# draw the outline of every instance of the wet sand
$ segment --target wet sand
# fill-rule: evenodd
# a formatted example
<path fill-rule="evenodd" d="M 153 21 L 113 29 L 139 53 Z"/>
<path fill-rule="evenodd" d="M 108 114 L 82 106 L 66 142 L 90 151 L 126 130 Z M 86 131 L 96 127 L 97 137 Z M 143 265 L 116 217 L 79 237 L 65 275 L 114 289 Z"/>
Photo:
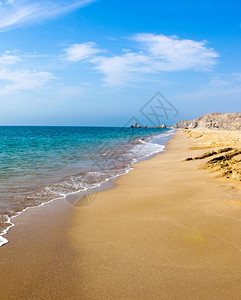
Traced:
<path fill-rule="evenodd" d="M 213 178 L 218 174 L 198 168 L 209 159 L 185 161 L 186 158 L 201 155 L 208 150 L 204 140 L 198 142 L 189 134 L 178 131 L 168 144 L 166 151 L 148 160 L 135 164 L 133 171 L 117 180 L 114 188 L 98 193 L 91 205 L 83 205 L 88 199 L 81 200 L 73 207 L 66 201 L 55 201 L 48 205 L 27 211 L 15 220 L 16 225 L 8 234 L 9 243 L 0 249 L 0 261 L 1 277 L 0 283 L 1 299 L 240 299 L 241 273 L 241 199 L 240 181 Z M 216 148 L 224 146 L 215 144 Z"/>

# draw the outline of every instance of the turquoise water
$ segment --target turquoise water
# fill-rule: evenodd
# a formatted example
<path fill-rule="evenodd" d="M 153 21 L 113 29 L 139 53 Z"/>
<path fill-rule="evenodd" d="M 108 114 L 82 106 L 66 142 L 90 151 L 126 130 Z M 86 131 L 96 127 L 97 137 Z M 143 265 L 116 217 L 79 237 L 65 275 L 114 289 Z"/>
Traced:
<path fill-rule="evenodd" d="M 170 131 L 163 129 L 156 129 L 146 128 L 141 129 L 102 127 L 0 127 L 0 206 L 1 226 L 0 231 L 7 227 L 10 217 L 28 207 L 35 206 L 53 199 L 65 196 L 76 191 L 86 190 L 91 187 L 118 175 L 127 172 L 133 162 L 143 159 L 155 153 L 162 151 L 166 140 L 170 136 Z"/>

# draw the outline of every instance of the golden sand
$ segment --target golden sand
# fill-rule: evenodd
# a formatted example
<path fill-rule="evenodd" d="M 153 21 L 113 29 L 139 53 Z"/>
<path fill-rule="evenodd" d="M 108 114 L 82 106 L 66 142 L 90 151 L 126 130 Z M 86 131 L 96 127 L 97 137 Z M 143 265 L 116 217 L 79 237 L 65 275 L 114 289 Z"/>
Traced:
<path fill-rule="evenodd" d="M 165 152 L 147 160 L 134 165 L 134 170 L 116 180 L 116 187 L 107 191 L 99 192 L 95 200 L 91 205 L 82 207 L 77 204 L 73 209 L 64 202 L 54 202 L 37 210 L 28 211 L 16 220 L 16 227 L 11 230 L 8 236 L 10 243 L 0 249 L 1 276 L 0 287 L 1 292 L 0 299 L 240 299 L 241 273 L 241 206 L 237 205 L 241 200 L 240 182 L 228 179 L 222 180 L 215 179 L 216 174 L 199 168 L 211 157 L 186 161 L 187 157 L 196 157 L 204 154 L 214 141 L 218 147 L 234 146 L 233 141 L 226 143 L 219 136 L 216 140 L 208 135 L 195 139 L 191 133 L 177 132 L 170 141 Z M 239 146 L 235 137 L 235 148 Z"/>
<path fill-rule="evenodd" d="M 199 130 L 184 130 L 190 137 L 194 137 L 194 139 L 198 139 L 199 146 L 189 147 L 189 150 L 208 149 L 211 151 L 206 152 L 201 155 L 187 158 L 187 160 L 193 160 L 209 158 L 205 163 L 200 166 L 200 168 L 207 169 L 212 171 L 217 172 L 217 177 L 230 179 L 241 182 L 241 131 L 231 131 Z M 210 148 L 216 148 L 211 150 Z"/>

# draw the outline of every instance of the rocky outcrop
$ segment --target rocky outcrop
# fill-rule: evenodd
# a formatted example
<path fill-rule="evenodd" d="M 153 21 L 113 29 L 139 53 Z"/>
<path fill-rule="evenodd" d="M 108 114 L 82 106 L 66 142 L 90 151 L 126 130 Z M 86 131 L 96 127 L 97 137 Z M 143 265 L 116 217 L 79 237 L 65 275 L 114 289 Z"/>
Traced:
<path fill-rule="evenodd" d="M 241 113 L 218 113 L 217 112 L 213 113 L 207 114 L 193 120 L 184 120 L 179 122 L 174 125 L 174 128 L 179 128 L 192 129 L 196 128 L 205 129 L 210 129 L 231 130 L 241 130 Z"/>
<path fill-rule="evenodd" d="M 173 128 L 169 126 L 164 124 L 154 127 L 148 127 L 147 125 L 143 126 L 142 126 L 137 123 L 132 124 L 130 127 L 133 128 L 164 128 L 169 129 Z"/>
<path fill-rule="evenodd" d="M 173 128 L 167 125 L 163 124 L 156 127 L 157 128 L 165 128 L 169 129 Z"/>
<path fill-rule="evenodd" d="M 141 127 L 138 123 L 135 123 L 129 127 L 133 128 L 141 128 Z"/>

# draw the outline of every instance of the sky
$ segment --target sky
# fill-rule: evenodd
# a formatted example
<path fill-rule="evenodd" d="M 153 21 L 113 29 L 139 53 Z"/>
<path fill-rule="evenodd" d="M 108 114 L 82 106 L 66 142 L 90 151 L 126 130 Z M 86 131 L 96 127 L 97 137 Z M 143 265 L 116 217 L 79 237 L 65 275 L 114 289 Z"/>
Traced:
<path fill-rule="evenodd" d="M 209 112 L 241 112 L 241 2 L 237 0 L 171 0 L 167 1 L 157 0 L 144 1 L 76 0 L 1 0 L 0 8 L 0 125 L 101 126 L 126 126 L 135 121 L 150 125 L 155 121 L 171 125 L 182 119 L 192 119 Z"/>

